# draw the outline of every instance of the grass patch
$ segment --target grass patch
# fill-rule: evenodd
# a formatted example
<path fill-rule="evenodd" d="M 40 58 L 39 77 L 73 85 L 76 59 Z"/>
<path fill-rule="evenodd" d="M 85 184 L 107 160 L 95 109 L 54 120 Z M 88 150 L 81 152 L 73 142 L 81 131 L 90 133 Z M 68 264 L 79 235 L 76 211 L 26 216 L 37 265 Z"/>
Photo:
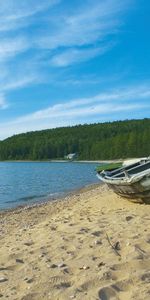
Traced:
<path fill-rule="evenodd" d="M 103 171 L 103 170 L 107 171 L 111 170 L 109 171 L 122 167 L 122 163 L 118 162 L 120 163 L 110 163 L 102 165 L 97 167 L 96 171 L 99 172 Z"/>

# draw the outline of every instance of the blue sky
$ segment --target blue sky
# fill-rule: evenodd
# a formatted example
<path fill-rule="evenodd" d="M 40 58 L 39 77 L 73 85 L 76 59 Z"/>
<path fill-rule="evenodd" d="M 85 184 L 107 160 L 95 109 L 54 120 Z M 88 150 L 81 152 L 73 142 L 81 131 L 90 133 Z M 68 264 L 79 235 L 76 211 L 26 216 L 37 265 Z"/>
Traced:
<path fill-rule="evenodd" d="M 150 32 L 150 0 L 86 0 L 82 1 L 76 0 L 6 0 L 1 2 L 0 11 L 0 140 L 14 134 L 24 132 L 70 125 L 118 120 L 150 117 Z"/>

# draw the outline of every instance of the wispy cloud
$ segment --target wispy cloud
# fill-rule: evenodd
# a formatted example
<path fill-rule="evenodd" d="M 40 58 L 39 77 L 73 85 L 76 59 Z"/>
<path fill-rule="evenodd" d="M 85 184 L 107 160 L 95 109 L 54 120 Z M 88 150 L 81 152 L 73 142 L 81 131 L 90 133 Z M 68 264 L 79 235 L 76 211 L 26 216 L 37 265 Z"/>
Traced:
<path fill-rule="evenodd" d="M 23 1 L 17 0 L 6 0 L 1 3 L 0 10 L 0 31 L 7 31 L 17 29 L 17 30 L 21 27 L 28 26 L 28 21 L 30 25 L 30 20 L 27 20 L 30 18 L 48 9 L 52 6 L 62 1 L 60 0 L 43 0 L 42 2 L 38 0 L 37 1 L 31 0 L 21 0 Z"/>
<path fill-rule="evenodd" d="M 7 71 L 7 82 L 1 82 L 0 87 L 4 84 L 3 93 L 7 86 L 13 86 L 13 89 L 28 85 L 29 84 L 37 82 L 37 77 L 41 78 L 41 74 L 47 78 L 51 84 L 51 80 L 49 75 L 53 68 L 63 68 L 87 61 L 102 55 L 113 47 L 117 43 L 113 39 L 122 24 L 120 17 L 128 5 L 128 0 L 126 3 L 119 0 L 96 0 L 94 1 L 90 0 L 78 5 L 73 1 L 71 8 L 63 9 L 60 4 L 63 0 L 36 0 L 6 0 L 1 2 L 0 11 L 0 64 L 4 63 Z M 30 57 L 31 65 L 35 80 L 29 80 L 24 78 L 31 78 L 30 72 L 25 67 L 22 73 L 22 66 L 27 59 L 30 52 Z M 16 78 L 16 74 L 12 78 L 12 72 L 10 69 L 10 62 L 15 65 L 15 73 L 20 72 L 20 79 L 15 81 L 20 83 L 13 83 Z M 39 61 L 33 64 L 31 60 L 35 60 L 37 53 L 43 63 L 38 64 Z M 27 26 L 31 26 L 31 31 L 26 29 Z M 56 6 L 54 14 L 51 10 Z M 22 56 L 22 60 L 17 58 Z"/>
<path fill-rule="evenodd" d="M 91 122 L 96 116 L 97 121 L 101 121 L 104 115 L 109 121 L 114 120 L 114 115 L 118 120 L 118 113 L 123 115 L 126 119 L 129 113 L 132 113 L 133 117 L 136 117 L 141 109 L 147 109 L 147 112 L 150 108 L 149 98 L 150 96 L 150 89 L 148 85 L 142 85 L 140 86 L 127 87 L 120 89 L 112 90 L 102 93 L 100 93 L 92 97 L 76 99 L 73 99 L 65 103 L 54 105 L 42 110 L 34 112 L 34 113 L 17 118 L 9 123 L 5 124 L 0 123 L 0 131 L 2 130 L 5 136 L 13 134 L 11 132 L 17 133 L 40 129 L 51 128 L 61 126 L 73 125 L 78 123 Z M 9 132 L 8 134 L 8 128 L 11 128 Z"/>
<path fill-rule="evenodd" d="M 52 22 L 49 26 L 53 25 L 53 30 L 47 34 L 45 31 L 45 35 L 38 40 L 39 46 L 50 49 L 54 49 L 60 47 L 69 47 L 90 45 L 96 42 L 104 41 L 108 35 L 114 35 L 119 28 L 122 22 L 120 20 L 120 15 L 123 11 L 127 7 L 128 3 L 124 3 L 117 0 L 109 0 L 105 1 L 90 1 L 81 6 L 81 9 L 75 9 L 72 14 L 60 15 L 56 27 Z"/>
<path fill-rule="evenodd" d="M 79 74 L 75 70 L 76 64 L 81 64 L 103 55 L 117 45 L 119 39 L 119 35 L 123 26 L 123 16 L 128 8 L 132 0 L 123 1 L 117 0 L 89 0 L 81 1 L 77 0 L 73 1 L 53 0 L 6 0 L 1 2 L 0 11 L 0 66 L 1 70 L 0 79 L 0 110 L 8 107 L 8 98 L 13 90 L 21 89 L 37 83 L 43 83 L 43 77 L 50 88 L 54 89 L 54 81 L 66 83 L 72 83 L 79 86 L 81 76 L 84 82 L 84 91 L 86 85 L 91 82 L 97 83 L 94 96 L 76 98 L 64 103 L 64 98 L 56 105 L 52 105 L 42 110 L 35 109 L 34 113 L 18 117 L 7 123 L 0 123 L 0 132 L 3 132 L 3 137 L 16 133 L 32 130 L 68 125 L 90 121 L 95 117 L 100 121 L 104 116 L 111 120 L 112 114 L 123 113 L 132 111 L 136 112 L 143 108 L 149 108 L 148 99 L 150 92 L 148 85 L 139 85 L 122 89 L 104 90 L 99 93 L 97 87 L 102 90 L 98 85 L 103 76 L 103 73 L 95 73 L 93 78 L 91 73 L 87 71 Z M 116 69 L 108 75 L 115 77 Z M 94 89 L 88 93 L 94 95 Z M 109 87 L 107 74 L 105 74 L 107 81 Z M 38 107 L 45 107 L 41 103 Z M 36 102 L 32 95 L 33 102 Z M 64 86 L 60 86 L 62 91 Z M 84 94 L 82 89 L 82 95 L 88 94 Z M 53 99 L 53 102 L 58 99 Z"/>
<path fill-rule="evenodd" d="M 74 49 L 76 48 L 64 50 L 62 53 L 53 56 L 50 62 L 53 66 L 60 67 L 65 67 L 74 64 L 74 63 L 78 63 L 86 61 L 97 56 L 99 56 L 103 54 L 107 51 L 109 50 L 112 45 L 106 45 L 104 46 L 95 48 L 81 49 Z"/>
<path fill-rule="evenodd" d="M 85 2 L 85 5 L 81 5 L 80 9 L 76 9 L 70 14 L 64 13 L 57 18 L 57 21 L 52 19 L 48 25 L 49 31 L 45 31 L 44 35 L 35 40 L 35 44 L 42 49 L 48 49 L 52 51 L 58 49 L 57 53 L 52 56 L 51 61 L 53 66 L 60 67 L 65 67 L 71 65 L 76 62 L 80 63 L 93 58 L 97 56 L 100 56 L 117 44 L 113 39 L 118 32 L 122 23 L 120 16 L 127 7 L 129 2 L 124 3 L 117 0 L 108 0 L 106 1 L 91 1 Z M 109 38 L 109 44 L 107 43 Z"/>
<path fill-rule="evenodd" d="M 8 103 L 7 105 L 6 100 L 4 94 L 1 93 L 0 96 L 0 109 L 6 109 L 8 107 Z"/>
<path fill-rule="evenodd" d="M 2 86 L 1 90 L 6 91 L 14 90 L 18 89 L 23 88 L 34 83 L 35 85 L 35 81 L 37 83 L 39 79 L 36 75 L 32 74 L 27 77 L 17 78 L 14 79 L 16 80 L 12 80 L 7 83 L 7 82 Z"/>
<path fill-rule="evenodd" d="M 51 120 L 52 118 L 65 117 L 69 116 L 70 117 L 82 115 L 86 115 L 101 114 L 105 113 L 109 114 L 110 111 L 118 111 L 134 109 L 138 109 L 142 107 L 150 107 L 150 104 L 142 102 L 138 103 L 139 100 L 144 99 L 149 99 L 150 95 L 150 87 L 143 85 L 139 86 L 120 89 L 112 90 L 113 91 L 97 94 L 96 96 L 72 100 L 65 103 L 62 103 L 48 107 L 48 108 L 20 118 L 16 121 L 18 122 L 34 120 L 47 119 Z"/>
<path fill-rule="evenodd" d="M 36 67 L 32 68 L 33 65 L 34 67 L 34 59 L 32 62 L 31 60 L 22 62 L 22 65 L 14 64 L 10 65 L 8 69 L 7 62 L 3 60 L 3 64 L 1 61 L 0 64 L 0 68 L 2 72 L 1 71 L 0 78 L 0 91 L 4 94 L 6 99 L 7 95 L 7 92 L 13 91 L 14 90 L 21 89 L 28 86 L 33 85 L 34 85 L 41 82 L 41 77 L 36 70 Z M 14 71 L 15 69 L 15 73 Z"/>
<path fill-rule="evenodd" d="M 0 44 L 0 61 L 4 62 L 3 61 L 11 58 L 29 49 L 29 44 L 30 44 L 26 38 L 21 37 L 17 37 L 15 38 L 1 39 Z"/>

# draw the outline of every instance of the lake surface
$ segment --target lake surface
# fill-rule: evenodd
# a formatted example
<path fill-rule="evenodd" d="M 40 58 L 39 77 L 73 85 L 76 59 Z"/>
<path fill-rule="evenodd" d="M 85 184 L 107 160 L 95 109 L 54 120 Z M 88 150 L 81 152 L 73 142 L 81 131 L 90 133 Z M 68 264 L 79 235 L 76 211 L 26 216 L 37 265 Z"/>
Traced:
<path fill-rule="evenodd" d="M 49 199 L 53 200 L 79 188 L 92 184 L 100 182 L 96 176 L 95 168 L 99 165 L 95 163 L 73 163 L 39 162 L 0 162 L 0 209 L 7 209 L 16 207 L 22 205 L 29 205 L 35 203 L 43 202 Z"/>

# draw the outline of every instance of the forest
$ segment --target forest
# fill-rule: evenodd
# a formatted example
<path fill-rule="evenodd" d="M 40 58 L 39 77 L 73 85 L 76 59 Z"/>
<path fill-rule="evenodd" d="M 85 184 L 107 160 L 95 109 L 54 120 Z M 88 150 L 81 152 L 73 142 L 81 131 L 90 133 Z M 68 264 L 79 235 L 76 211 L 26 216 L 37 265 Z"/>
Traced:
<path fill-rule="evenodd" d="M 0 142 L 0 161 L 11 160 L 41 160 L 64 159 L 65 156 L 70 153 L 77 153 L 77 160 L 98 160 L 117 159 L 137 157 L 144 157 L 150 155 L 150 119 L 144 119 L 140 120 L 128 120 L 91 124 L 80 125 L 69 127 L 65 127 L 31 132 L 15 135 Z"/>

